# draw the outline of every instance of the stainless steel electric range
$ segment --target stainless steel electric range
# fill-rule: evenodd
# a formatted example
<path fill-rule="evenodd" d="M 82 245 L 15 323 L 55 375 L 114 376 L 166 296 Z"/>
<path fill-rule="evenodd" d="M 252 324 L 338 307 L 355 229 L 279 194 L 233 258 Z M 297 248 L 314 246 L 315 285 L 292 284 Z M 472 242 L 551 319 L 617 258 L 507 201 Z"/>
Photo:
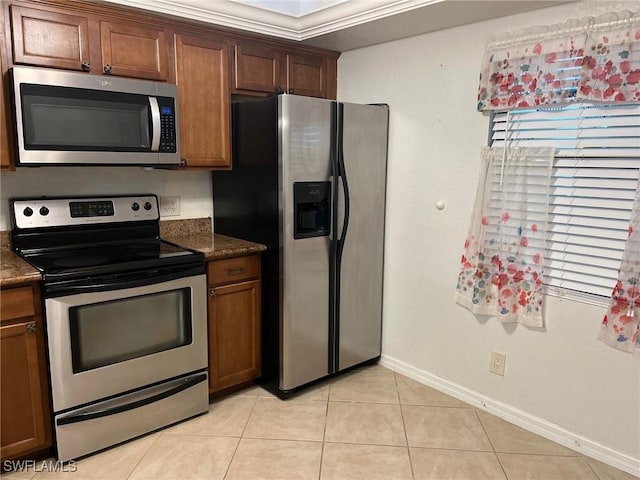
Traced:
<path fill-rule="evenodd" d="M 160 240 L 158 199 L 155 195 L 76 198 L 23 198 L 10 200 L 13 250 L 41 272 L 57 451 L 59 460 L 65 461 L 85 455 L 204 412 L 208 411 L 206 296 L 205 262 L 202 254 Z"/>

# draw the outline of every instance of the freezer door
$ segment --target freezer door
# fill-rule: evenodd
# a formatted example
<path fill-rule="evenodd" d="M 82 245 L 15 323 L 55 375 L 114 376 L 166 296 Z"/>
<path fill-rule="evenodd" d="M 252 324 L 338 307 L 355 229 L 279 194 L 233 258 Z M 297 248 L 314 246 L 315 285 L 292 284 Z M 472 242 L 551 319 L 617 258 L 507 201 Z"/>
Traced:
<path fill-rule="evenodd" d="M 349 212 L 346 231 L 342 230 L 345 200 L 342 182 L 338 182 L 339 195 L 338 206 L 338 234 L 345 240 L 339 264 L 338 371 L 379 356 L 381 351 L 383 269 L 387 151 L 388 127 L 388 107 L 359 105 L 345 103 L 342 109 L 342 144 L 344 171 L 348 188 Z"/>
<path fill-rule="evenodd" d="M 329 350 L 328 340 L 330 231 L 321 231 L 314 226 L 326 221 L 321 219 L 323 207 L 319 198 L 317 202 L 309 196 L 324 191 L 330 179 L 330 165 L 331 101 L 298 96 L 284 95 L 279 97 L 279 214 L 282 252 L 281 259 L 282 285 L 280 338 L 280 374 L 279 389 L 286 391 L 327 375 Z M 300 235 L 300 231 L 307 229 L 315 231 L 314 235 Z M 296 236 L 296 214 L 301 217 L 297 219 L 299 226 Z M 306 188 L 317 183 L 319 188 Z M 298 204 L 296 208 L 294 197 Z"/>

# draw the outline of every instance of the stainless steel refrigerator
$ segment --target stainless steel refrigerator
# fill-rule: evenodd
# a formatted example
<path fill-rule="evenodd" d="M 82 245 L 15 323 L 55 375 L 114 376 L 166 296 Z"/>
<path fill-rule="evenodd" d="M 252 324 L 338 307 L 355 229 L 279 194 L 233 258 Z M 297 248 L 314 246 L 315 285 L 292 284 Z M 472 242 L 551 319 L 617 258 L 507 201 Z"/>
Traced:
<path fill-rule="evenodd" d="M 383 271 L 388 125 L 389 111 L 386 105 L 360 105 L 292 95 L 278 95 L 270 98 L 233 103 L 233 171 L 213 173 L 214 219 L 215 232 L 266 244 L 268 248 L 262 257 L 262 333 L 263 381 L 273 391 L 283 397 L 303 386 L 351 367 L 379 359 L 381 351 Z"/>

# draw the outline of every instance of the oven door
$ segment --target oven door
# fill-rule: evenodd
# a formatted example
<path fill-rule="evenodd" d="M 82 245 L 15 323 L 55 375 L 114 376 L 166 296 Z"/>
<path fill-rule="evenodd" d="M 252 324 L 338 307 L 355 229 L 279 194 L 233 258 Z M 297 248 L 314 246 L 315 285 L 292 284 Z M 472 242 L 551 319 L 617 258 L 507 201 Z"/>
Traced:
<path fill-rule="evenodd" d="M 143 387 L 207 367 L 206 279 L 204 274 L 191 276 L 126 288 L 122 285 L 103 283 L 88 286 L 89 292 L 46 298 L 45 305 L 54 412 L 58 412 Z"/>

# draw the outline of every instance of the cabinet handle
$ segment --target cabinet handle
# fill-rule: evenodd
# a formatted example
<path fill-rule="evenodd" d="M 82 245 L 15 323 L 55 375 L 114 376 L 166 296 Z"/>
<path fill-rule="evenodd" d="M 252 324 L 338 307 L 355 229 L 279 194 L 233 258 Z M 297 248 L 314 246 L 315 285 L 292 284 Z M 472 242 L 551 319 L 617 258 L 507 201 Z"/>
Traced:
<path fill-rule="evenodd" d="M 36 323 L 34 322 L 27 324 L 26 328 L 29 333 L 35 333 L 37 329 Z"/>
<path fill-rule="evenodd" d="M 289 89 L 289 94 L 294 94 L 294 90 L 293 89 Z"/>
<path fill-rule="evenodd" d="M 81 69 L 86 72 L 89 72 L 91 68 L 91 66 L 89 62 L 83 62 L 81 65 Z"/>
<path fill-rule="evenodd" d="M 226 269 L 227 273 L 232 275 L 239 274 L 240 274 L 246 271 L 244 267 L 238 267 L 236 268 L 228 268 Z"/>
<path fill-rule="evenodd" d="M 112 69 L 112 66 L 110 64 L 106 64 L 104 67 L 104 73 L 108 73 L 107 74 L 111 73 Z"/>
<path fill-rule="evenodd" d="M 209 291 L 209 296 L 211 297 L 215 297 L 217 296 L 217 292 L 216 292 L 215 288 L 211 288 Z"/>

